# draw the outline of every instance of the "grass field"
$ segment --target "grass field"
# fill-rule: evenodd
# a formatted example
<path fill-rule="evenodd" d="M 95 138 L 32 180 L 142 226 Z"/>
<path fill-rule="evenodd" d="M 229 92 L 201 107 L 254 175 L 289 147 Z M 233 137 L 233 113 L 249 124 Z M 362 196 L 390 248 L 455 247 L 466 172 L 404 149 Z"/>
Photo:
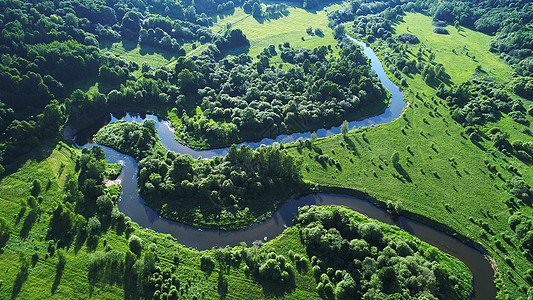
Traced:
<path fill-rule="evenodd" d="M 404 90 L 406 101 L 410 103 L 403 116 L 389 124 L 350 132 L 346 138 L 340 135 L 317 140 L 316 144 L 327 154 L 341 163 L 342 169 L 329 166 L 325 168 L 313 159 L 314 153 L 305 147 L 301 154 L 294 148 L 291 152 L 303 159 L 304 178 L 313 183 L 353 188 L 364 191 L 381 200 L 398 203 L 402 209 L 421 214 L 448 225 L 485 246 L 495 258 L 502 273 L 506 287 L 502 293 L 507 293 L 513 300 L 524 292 L 519 289 L 527 285 L 522 276 L 531 265 L 523 256 L 518 246 L 520 242 L 515 235 L 511 244 L 503 241 L 500 232 L 512 232 L 507 221 L 510 213 L 503 201 L 510 197 L 505 188 L 505 180 L 515 175 L 505 168 L 511 163 L 521 170 L 531 185 L 533 176 L 531 168 L 517 159 L 501 155 L 493 156 L 470 142 L 463 133 L 464 129 L 451 118 L 449 109 L 442 100 L 435 96 L 435 90 L 429 87 L 418 74 L 407 78 L 408 88 Z M 431 18 L 420 14 L 407 14 L 402 22 L 396 26 L 396 35 L 408 30 L 419 38 L 425 47 L 434 50 L 438 49 L 435 61 L 444 65 L 453 82 L 457 84 L 471 78 L 478 63 L 464 53 L 456 56 L 450 49 L 469 49 L 469 55 L 481 60 L 483 68 L 495 72 L 488 75 L 504 82 L 509 79 L 511 72 L 510 68 L 498 60 L 497 56 L 488 52 L 488 36 L 466 29 L 461 30 L 462 37 L 450 27 L 450 37 L 432 33 Z M 384 45 L 375 42 L 372 46 L 381 58 L 390 50 Z M 498 167 L 503 179 L 499 179 L 486 168 L 485 160 Z M 395 150 L 399 152 L 401 168 L 392 167 L 391 156 Z M 508 128 L 524 126 L 504 118 L 500 122 Z M 488 233 L 478 225 L 481 221 L 486 222 L 494 234 Z M 418 52 L 418 45 L 408 47 L 412 53 Z M 503 250 L 498 249 L 495 244 L 498 239 L 503 244 Z M 513 259 L 513 265 L 509 265 L 505 260 L 508 256 Z M 524 211 L 530 214 L 530 208 L 522 207 Z M 492 147 L 490 140 L 485 147 Z"/>
<path fill-rule="evenodd" d="M 244 13 L 241 7 L 237 7 L 233 15 L 216 15 L 212 16 L 216 21 L 211 29 L 213 33 L 219 32 L 229 24 L 234 28 L 240 28 L 250 41 L 250 49 L 239 48 L 229 53 L 237 55 L 243 53 L 247 54 L 254 58 L 265 48 L 272 44 L 277 45 L 283 42 L 289 42 L 292 47 L 302 47 L 313 49 L 317 47 L 330 45 L 333 47 L 337 44 L 328 25 L 327 11 L 339 9 L 344 4 L 335 4 L 324 7 L 316 11 L 307 11 L 301 8 L 301 4 L 296 2 L 292 4 L 289 2 L 288 14 L 272 19 L 267 18 L 255 19 L 252 15 Z M 140 67 L 144 61 L 148 63 L 154 68 L 164 66 L 172 67 L 177 56 L 172 53 L 150 46 L 142 46 L 130 41 L 123 41 L 111 43 L 102 43 L 101 48 L 101 53 L 110 52 L 129 61 L 136 62 Z M 192 43 L 186 43 L 181 46 L 186 50 L 187 56 L 198 55 L 206 48 L 207 44 L 195 43 L 194 48 Z M 305 30 L 310 26 L 314 29 L 321 28 L 325 36 L 308 35 Z M 277 64 L 282 62 L 280 56 L 272 57 L 271 62 Z M 277 2 L 266 1 L 262 5 L 278 4 Z M 139 75 L 141 71 L 135 71 L 134 75 Z"/>
<path fill-rule="evenodd" d="M 123 285 L 117 284 L 111 285 L 103 283 L 90 284 L 87 278 L 89 258 L 94 252 L 112 249 L 126 252 L 128 237 L 124 234 L 117 234 L 114 229 L 109 229 L 99 237 L 98 246 L 93 250 L 88 250 L 85 244 L 81 248 L 71 247 L 65 249 L 66 264 L 61 276 L 57 276 L 58 253 L 50 255 L 48 249 L 50 244 L 45 238 L 52 211 L 62 196 L 65 175 L 74 172 L 75 158 L 79 151 L 62 143 L 57 144 L 48 142 L 28 155 L 32 157 L 15 172 L 3 178 L 0 182 L 0 202 L 3 208 L 0 215 L 7 220 L 11 227 L 11 237 L 0 255 L 0 299 L 40 299 L 44 297 L 54 299 L 124 299 Z M 275 252 L 289 258 L 289 250 L 307 259 L 307 267 L 295 272 L 294 285 L 285 288 L 273 283 L 261 283 L 245 273 L 242 267 L 244 262 L 232 267 L 222 269 L 218 262 L 213 272 L 207 273 L 200 270 L 200 257 L 205 254 L 216 257 L 216 253 L 211 250 L 202 252 L 181 246 L 173 237 L 134 225 L 133 233 L 143 240 L 143 251 L 147 251 L 148 246 L 154 250 L 158 260 L 158 265 L 163 269 L 171 269 L 178 278 L 184 291 L 180 299 L 213 299 L 217 298 L 240 299 L 305 299 L 319 299 L 315 289 L 316 285 L 311 266 L 297 228 L 291 227 L 256 251 Z M 21 207 L 20 202 L 29 196 L 32 179 L 43 181 L 51 179 L 51 185 L 40 193 L 44 200 L 37 206 L 41 210 L 35 223 L 25 222 L 29 217 L 29 209 L 17 220 Z M 444 262 L 461 273 L 467 272 L 463 264 L 453 260 Z M 26 276 L 21 276 L 20 254 L 30 263 Z M 227 293 L 220 293 L 219 287 L 220 277 L 228 283 Z M 409 239 L 413 237 L 404 232 L 398 233 Z M 18 277 L 23 279 L 19 285 L 14 284 Z M 32 255 L 37 255 L 37 260 L 32 260 Z M 175 263 L 175 257 L 179 257 L 179 263 Z M 21 287 L 17 291 L 13 286 Z"/>
<path fill-rule="evenodd" d="M 501 81 L 508 81 L 512 76 L 512 70 L 508 65 L 498 59 L 498 55 L 488 51 L 489 47 L 489 43 L 494 37 L 462 27 L 460 27 L 460 31 L 450 25 L 446 27 L 450 35 L 437 34 L 433 32 L 432 18 L 421 14 L 408 13 L 399 24 L 395 25 L 396 34 L 409 33 L 415 34 L 420 40 L 422 46 L 428 46 L 435 54 L 435 61 L 443 64 L 446 68 L 446 72 L 451 74 L 453 84 L 459 84 L 472 78 L 477 66 L 481 66 L 483 70 L 487 72 L 486 76 L 495 78 Z M 411 45 L 410 49 L 412 53 L 417 53 L 419 45 Z"/>
<path fill-rule="evenodd" d="M 265 48 L 272 44 L 276 46 L 285 42 L 289 42 L 292 47 L 303 47 L 311 49 L 321 46 L 326 46 L 331 45 L 333 48 L 337 43 L 333 37 L 332 31 L 328 26 L 327 11 L 339 9 L 342 4 L 334 4 L 313 12 L 302 9 L 300 3 L 289 4 L 288 14 L 275 19 L 255 19 L 252 15 L 244 13 L 243 8 L 236 8 L 234 14 L 229 16 L 219 17 L 212 29 L 213 33 L 219 31 L 226 27 L 230 23 L 232 28 L 238 28 L 242 30 L 250 42 L 250 47 L 247 54 L 254 58 Z M 320 28 L 324 32 L 324 36 L 320 37 L 315 35 L 311 36 L 306 33 L 306 29 L 311 26 L 313 29 Z M 272 63 L 281 63 L 279 55 L 271 60 Z M 263 10 L 265 5 L 278 4 L 277 2 L 267 2 L 263 2 Z M 241 54 L 237 52 L 234 54 Z"/>
<path fill-rule="evenodd" d="M 124 299 L 123 286 L 98 283 L 92 286 L 87 279 L 89 258 L 94 252 L 109 249 L 124 251 L 128 248 L 128 237 L 123 234 L 119 235 L 111 229 L 101 235 L 96 249 L 88 250 L 85 244 L 80 248 L 72 247 L 65 249 L 66 264 L 61 276 L 57 280 L 56 271 L 58 255 L 50 256 L 48 251 L 49 243 L 45 238 L 52 211 L 63 196 L 63 188 L 67 174 L 74 174 L 75 158 L 80 151 L 62 143 L 47 142 L 22 159 L 28 159 L 13 173 L 8 175 L 0 180 L 0 199 L 1 207 L 0 216 L 6 219 L 11 228 L 10 238 L 0 254 L 0 299 L 42 299 L 43 297 L 55 299 L 89 299 Z M 198 297 L 208 299 L 220 298 L 218 287 L 220 269 L 208 274 L 200 270 L 200 256 L 204 253 L 193 249 L 183 247 L 172 237 L 139 227 L 135 224 L 133 233 L 143 239 L 145 250 L 153 242 L 156 246 L 156 254 L 159 259 L 158 265 L 164 268 L 176 267 L 175 272 L 183 286 L 192 281 L 183 297 L 188 298 Z M 227 298 L 250 298 L 249 296 L 268 298 L 279 296 L 280 289 L 275 285 L 262 285 L 249 276 L 240 268 L 231 268 L 224 276 L 229 285 Z M 290 299 L 317 298 L 314 279 L 309 265 L 306 272 L 296 273 L 295 286 L 281 292 L 283 296 Z M 283 235 L 265 244 L 265 251 L 276 250 L 278 254 L 288 255 L 288 251 L 292 250 L 305 256 L 305 252 L 295 229 L 288 229 Z M 40 212 L 35 223 L 28 221 L 31 208 L 27 208 L 20 218 L 21 204 L 30 194 L 33 178 L 43 182 L 42 203 L 38 206 Z M 22 263 L 19 258 L 21 253 L 31 264 L 18 292 L 14 292 L 15 280 L 20 277 Z M 176 266 L 173 261 L 175 256 L 179 257 L 180 263 Z M 32 257 L 35 253 L 39 257 L 33 264 Z M 52 185 L 44 189 L 49 178 Z"/>

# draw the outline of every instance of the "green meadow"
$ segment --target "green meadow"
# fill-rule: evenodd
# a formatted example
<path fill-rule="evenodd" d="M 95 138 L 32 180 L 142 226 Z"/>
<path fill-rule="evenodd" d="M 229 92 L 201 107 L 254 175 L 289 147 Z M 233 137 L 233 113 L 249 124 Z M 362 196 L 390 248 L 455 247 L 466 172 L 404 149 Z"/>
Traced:
<path fill-rule="evenodd" d="M 91 256 L 97 251 L 109 251 L 113 250 L 126 251 L 128 247 L 128 235 L 110 229 L 99 235 L 97 247 L 89 250 L 85 244 L 80 247 L 75 246 L 50 251 L 51 243 L 45 239 L 52 212 L 61 199 L 66 176 L 75 172 L 75 161 L 79 151 L 61 142 L 57 143 L 47 142 L 41 149 L 37 149 L 29 155 L 34 158 L 21 165 L 16 171 L 3 178 L 0 182 L 1 201 L 3 209 L 0 213 L 0 217 L 5 218 L 11 227 L 11 236 L 0 257 L 0 267 L 3 271 L 0 281 L 0 298 L 39 299 L 43 297 L 54 299 L 78 298 L 111 299 L 125 299 L 123 286 L 119 284 L 109 284 L 104 282 L 90 283 L 87 278 Z M 216 298 L 239 299 L 261 298 L 266 299 L 320 299 L 315 289 L 316 285 L 311 263 L 304 246 L 301 241 L 298 227 L 290 227 L 277 237 L 252 251 L 259 253 L 275 252 L 288 258 L 298 253 L 305 263 L 305 267 L 295 269 L 294 284 L 281 288 L 278 284 L 258 281 L 244 270 L 242 260 L 230 266 L 217 261 L 215 268 L 209 272 L 201 271 L 200 266 L 201 257 L 205 255 L 216 258 L 221 250 L 198 251 L 194 249 L 184 247 L 173 237 L 134 225 L 131 235 L 136 235 L 143 240 L 143 251 L 154 251 L 160 268 L 164 270 L 168 269 L 176 276 L 181 284 L 182 293 L 180 299 L 212 299 Z M 29 208 L 21 214 L 21 203 L 30 195 L 31 183 L 34 179 L 52 182 L 41 191 L 42 202 L 38 205 L 37 222 L 31 223 L 26 221 L 31 215 Z M 462 274 L 468 274 L 466 266 L 444 254 L 438 254 L 439 261 Z M 412 240 L 412 236 L 389 225 L 387 228 L 405 239 Z M 60 251 L 64 254 L 66 262 L 63 269 L 58 268 Z M 234 253 L 242 253 L 243 246 L 238 246 L 228 250 Z M 354 220 L 367 219 L 357 213 L 353 213 Z M 422 242 L 421 249 L 427 249 L 428 245 Z M 27 270 L 23 271 L 23 261 L 26 261 Z"/>
<path fill-rule="evenodd" d="M 344 187 L 361 190 L 382 201 L 390 201 L 401 209 L 420 214 L 452 227 L 460 233 L 480 243 L 489 251 L 496 261 L 504 282 L 500 292 L 513 299 L 524 293 L 523 287 L 528 285 L 523 276 L 530 265 L 519 249 L 520 242 L 515 235 L 508 243 L 501 236 L 513 233 L 508 224 L 510 213 L 504 202 L 510 196 L 505 188 L 506 180 L 516 175 L 507 169 L 509 165 L 516 166 L 532 185 L 533 171 L 531 167 L 517 159 L 499 154 L 492 155 L 483 149 L 494 149 L 490 140 L 479 147 L 472 143 L 464 132 L 464 128 L 452 119 L 449 108 L 423 80 L 420 74 L 405 76 L 408 86 L 404 91 L 405 101 L 409 103 L 402 117 L 388 124 L 350 131 L 346 136 L 340 135 L 319 139 L 315 142 L 325 154 L 339 161 L 341 167 L 320 164 L 313 158 L 317 153 L 311 149 L 293 147 L 290 151 L 302 159 L 304 179 L 315 184 Z M 511 69 L 488 51 L 489 36 L 464 28 L 459 32 L 453 27 L 449 28 L 450 37 L 432 33 L 431 18 L 420 14 L 407 14 L 402 22 L 395 26 L 396 34 L 410 32 L 419 38 L 423 47 L 436 52 L 435 62 L 443 64 L 453 83 L 458 84 L 472 78 L 478 65 L 498 80 L 505 82 L 510 79 Z M 531 138 L 517 130 L 524 127 L 504 116 L 496 125 L 506 128 L 511 134 L 524 140 Z M 385 44 L 375 42 L 371 46 L 382 59 L 390 50 Z M 392 163 L 392 153 L 398 151 L 400 168 L 395 168 Z M 487 169 L 487 163 L 495 166 L 501 174 L 501 179 Z M 410 45 L 408 54 L 412 60 L 420 45 Z M 532 209 L 523 205 L 520 209 L 529 215 Z M 489 231 L 482 227 L 483 222 L 488 224 Z M 502 245 L 501 249 L 495 246 L 497 241 Z M 508 257 L 513 257 L 513 263 L 509 263 Z M 423 58 L 427 60 L 428 50 Z"/>
<path fill-rule="evenodd" d="M 236 49 L 235 54 L 245 53 L 254 58 L 270 45 L 277 46 L 285 42 L 289 42 L 292 47 L 302 47 L 313 49 L 318 47 L 331 45 L 333 48 L 337 43 L 333 37 L 332 31 L 328 26 L 327 11 L 340 9 L 343 4 L 335 4 L 323 7 L 315 11 L 307 11 L 302 8 L 300 3 L 289 4 L 288 11 L 285 15 L 280 15 L 276 18 L 264 18 L 256 19 L 251 15 L 246 13 L 239 7 L 235 8 L 235 14 L 228 16 L 219 16 L 217 21 L 212 28 L 212 32 L 222 31 L 229 23 L 233 29 L 241 29 L 250 42 L 250 49 Z M 324 36 L 308 35 L 306 29 L 311 26 L 314 30 L 318 28 L 322 29 Z M 278 56 L 270 60 L 273 63 L 281 63 L 281 59 Z M 280 3 L 267 1 L 262 4 L 263 9 L 268 5 Z"/>

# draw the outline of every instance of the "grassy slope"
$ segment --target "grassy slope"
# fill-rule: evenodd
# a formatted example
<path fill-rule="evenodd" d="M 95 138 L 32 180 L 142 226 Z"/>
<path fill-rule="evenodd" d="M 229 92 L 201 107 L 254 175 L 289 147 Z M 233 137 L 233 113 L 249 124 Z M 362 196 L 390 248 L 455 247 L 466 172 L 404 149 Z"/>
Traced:
<path fill-rule="evenodd" d="M 510 80 L 512 71 L 508 65 L 498 59 L 498 55 L 488 52 L 488 44 L 495 37 L 463 28 L 459 31 L 451 25 L 446 27 L 450 34 L 444 35 L 433 33 L 434 26 L 431 25 L 431 18 L 421 14 L 414 14 L 410 13 L 405 16 L 403 21 L 395 26 L 396 34 L 409 33 L 415 34 L 420 40 L 421 44 L 432 49 L 435 54 L 435 61 L 443 64 L 446 68 L 446 72 L 451 75 L 453 84 L 458 84 L 466 81 L 472 78 L 475 69 L 479 64 L 491 77 L 493 76 L 500 80 Z M 418 44 L 409 48 L 414 54 L 418 49 Z M 451 52 L 455 49 L 455 53 Z"/>
<path fill-rule="evenodd" d="M 410 104 L 403 117 L 383 126 L 350 132 L 348 137 L 356 146 L 356 151 L 348 150 L 342 136 L 320 139 L 316 142 L 327 154 L 339 160 L 342 166 L 342 171 L 330 166 L 325 169 L 309 156 L 309 150 L 305 149 L 302 154 L 305 180 L 320 184 L 347 187 L 363 190 L 380 199 L 400 203 L 403 209 L 422 214 L 440 222 L 447 224 L 484 245 L 494 256 L 504 275 L 505 282 L 512 299 L 521 294 L 515 284 L 525 284 L 521 277 L 530 265 L 522 255 L 520 250 L 502 240 L 498 232 L 511 231 L 507 223 L 509 211 L 501 201 L 509 197 L 503 186 L 504 182 L 489 172 L 484 164 L 485 158 L 494 164 L 505 163 L 501 160 L 493 161 L 492 156 L 481 150 L 461 135 L 463 128 L 450 117 L 449 110 L 435 95 L 435 91 L 426 85 L 419 74 L 406 78 L 410 88 L 405 90 L 405 98 Z M 494 70 L 498 80 L 507 80 L 511 72 L 508 66 L 499 61 L 497 56 L 486 51 L 491 37 L 466 29 L 461 32 L 462 39 L 455 29 L 450 28 L 450 37 L 432 33 L 431 18 L 418 14 L 408 14 L 396 28 L 398 34 L 405 32 L 408 26 L 411 33 L 417 35 L 426 47 L 439 50 L 434 61 L 443 64 L 454 82 L 459 83 L 471 78 L 478 63 L 464 54 L 454 55 L 449 48 L 462 49 L 465 45 L 469 50 L 469 55 L 481 59 L 484 70 Z M 413 182 L 402 181 L 393 176 L 398 174 L 391 163 L 391 155 L 394 150 L 399 151 L 401 164 Z M 486 237 L 483 229 L 469 221 L 469 217 L 487 222 L 496 235 Z M 374 43 L 373 47 L 381 56 L 388 50 Z M 499 239 L 506 251 L 499 251 L 493 244 Z M 513 175 L 503 168 L 498 167 L 504 178 L 508 178 Z M 514 259 L 514 267 L 507 265 L 503 260 L 508 256 Z M 509 158 L 528 174 L 532 172 L 522 164 Z M 412 53 L 417 53 L 417 45 L 408 47 Z M 458 164 L 453 167 L 449 159 L 455 160 Z M 409 145 L 412 154 L 406 150 Z"/>
<path fill-rule="evenodd" d="M 251 15 L 247 14 L 240 8 L 236 8 L 234 14 L 230 16 L 219 17 L 212 29 L 213 33 L 223 29 L 228 23 L 232 23 L 232 28 L 240 28 L 250 41 L 250 48 L 247 54 L 255 58 L 265 48 L 272 44 L 276 46 L 285 42 L 289 42 L 292 47 L 303 47 L 311 49 L 321 46 L 336 45 L 337 43 L 334 39 L 331 31 L 328 27 L 327 10 L 339 9 L 340 5 L 331 5 L 315 12 L 310 12 L 301 8 L 301 4 L 294 3 L 295 7 L 289 4 L 289 14 L 275 19 L 255 19 Z M 321 28 L 324 33 L 324 37 L 311 36 L 306 33 L 306 29 L 310 26 L 314 29 Z M 281 63 L 279 55 L 271 60 L 272 63 Z M 266 2 L 267 5 L 271 4 L 275 4 L 278 2 Z M 263 3 L 263 10 L 265 6 Z"/>

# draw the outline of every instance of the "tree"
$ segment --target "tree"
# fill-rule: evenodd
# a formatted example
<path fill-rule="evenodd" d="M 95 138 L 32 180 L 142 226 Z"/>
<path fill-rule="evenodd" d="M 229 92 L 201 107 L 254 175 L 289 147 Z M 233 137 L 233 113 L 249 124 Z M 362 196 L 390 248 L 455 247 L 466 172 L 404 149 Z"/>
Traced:
<path fill-rule="evenodd" d="M 178 75 L 178 84 L 180 87 L 181 91 L 185 94 L 192 94 L 196 93 L 197 89 L 195 76 L 192 72 L 185 68 L 185 69 L 181 70 L 179 74 Z"/>
<path fill-rule="evenodd" d="M 344 120 L 341 126 L 341 132 L 343 136 L 346 136 L 347 135 L 349 131 L 348 122 L 345 120 Z"/>
<path fill-rule="evenodd" d="M 200 267 L 202 271 L 207 272 L 211 272 L 215 267 L 215 262 L 211 256 L 206 255 L 202 255 L 200 259 L 201 263 Z"/>
<path fill-rule="evenodd" d="M 252 14 L 254 18 L 261 18 L 263 14 L 262 8 L 260 3 L 256 2 L 255 2 L 252 9 Z"/>
<path fill-rule="evenodd" d="M 90 217 L 87 223 L 87 233 L 92 236 L 92 235 L 96 235 L 99 233 L 101 226 L 101 224 L 98 218 L 96 217 Z"/>
<path fill-rule="evenodd" d="M 131 252 L 137 255 L 137 257 L 140 257 L 141 256 L 142 246 L 142 239 L 135 235 L 131 235 L 128 241 L 128 245 Z"/>

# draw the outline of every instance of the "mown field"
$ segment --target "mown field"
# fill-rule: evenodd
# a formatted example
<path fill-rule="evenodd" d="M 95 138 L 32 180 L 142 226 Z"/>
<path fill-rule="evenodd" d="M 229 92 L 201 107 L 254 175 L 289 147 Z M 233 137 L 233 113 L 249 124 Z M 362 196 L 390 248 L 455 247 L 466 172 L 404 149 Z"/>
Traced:
<path fill-rule="evenodd" d="M 491 141 L 485 141 L 481 147 L 474 145 L 464 133 L 464 128 L 452 119 L 448 107 L 423 80 L 420 74 L 405 76 L 409 87 L 404 90 L 405 100 L 410 104 L 403 116 L 389 124 L 352 131 L 345 137 L 341 135 L 317 140 L 316 144 L 330 157 L 339 161 L 342 168 L 319 164 L 314 158 L 315 152 L 306 148 L 302 150 L 292 149 L 292 153 L 302 158 L 304 178 L 313 183 L 353 188 L 364 191 L 381 200 L 394 202 L 402 209 L 421 214 L 449 226 L 480 243 L 493 255 L 503 276 L 505 286 L 501 292 L 514 299 L 523 294 L 528 284 L 522 277 L 531 265 L 519 250 L 520 241 L 514 236 L 509 244 L 501 236 L 512 232 L 507 221 L 510 215 L 509 208 L 502 202 L 509 198 L 504 181 L 515 175 L 506 168 L 511 164 L 523 172 L 523 176 L 531 185 L 532 168 L 517 159 L 499 154 L 493 156 L 482 148 L 489 149 L 493 148 Z M 460 33 L 449 25 L 450 36 L 438 35 L 432 32 L 431 18 L 420 14 L 407 14 L 402 23 L 395 25 L 396 35 L 407 31 L 417 36 L 425 49 L 430 49 L 436 53 L 435 62 L 443 64 L 453 83 L 458 84 L 471 78 L 479 65 L 498 81 L 505 82 L 510 79 L 511 70 L 494 54 L 488 53 L 488 43 L 492 37 L 463 28 Z M 504 117 L 496 125 L 504 127 L 515 136 L 527 140 L 531 138 L 518 130 L 523 126 Z M 380 57 L 385 57 L 390 50 L 383 44 L 373 43 L 372 47 Z M 502 173 L 501 179 L 488 170 L 485 161 L 497 166 L 497 171 Z M 400 168 L 395 168 L 392 163 L 392 153 L 398 151 Z M 420 45 L 409 45 L 409 57 L 413 58 Z M 530 208 L 522 206 L 521 210 L 530 215 Z M 488 223 L 488 231 L 477 224 Z M 502 250 L 495 246 L 497 241 L 503 245 Z M 457 49 L 455 54 L 450 49 Z"/>

